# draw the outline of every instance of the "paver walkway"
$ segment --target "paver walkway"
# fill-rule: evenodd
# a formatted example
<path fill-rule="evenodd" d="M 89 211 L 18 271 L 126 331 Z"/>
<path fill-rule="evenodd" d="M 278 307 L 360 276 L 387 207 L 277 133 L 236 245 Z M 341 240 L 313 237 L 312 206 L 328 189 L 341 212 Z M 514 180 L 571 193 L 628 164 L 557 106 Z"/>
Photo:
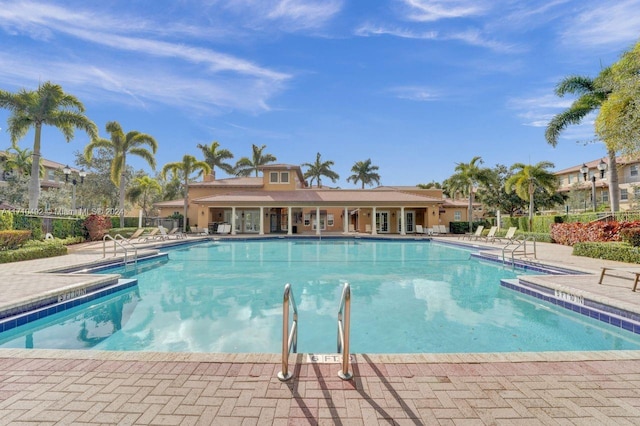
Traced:
<path fill-rule="evenodd" d="M 275 376 L 281 369 L 280 356 L 268 354 L 220 354 L 132 353 L 88 351 L 18 350 L 0 350 L 0 425 L 38 424 L 104 424 L 335 425 L 429 425 L 434 424 L 489 425 L 640 424 L 640 351 L 507 354 L 429 355 L 356 355 L 352 367 L 354 379 L 346 382 L 337 377 L 338 363 L 323 364 L 309 362 L 305 354 L 291 355 L 291 367 L 295 377 L 288 382 L 280 382 Z M 640 307 L 640 293 L 630 292 L 630 282 L 613 278 L 603 286 L 597 284 L 597 268 L 612 263 L 573 257 L 565 246 L 541 245 L 538 250 L 539 261 L 582 269 L 589 274 L 576 279 L 582 291 L 601 291 L 605 297 L 624 298 L 625 303 Z M 6 278 L 38 270 L 24 265 L 0 266 L 1 287 L 5 293 L 11 284 Z M 46 261 L 41 261 L 37 267 L 45 267 Z"/>

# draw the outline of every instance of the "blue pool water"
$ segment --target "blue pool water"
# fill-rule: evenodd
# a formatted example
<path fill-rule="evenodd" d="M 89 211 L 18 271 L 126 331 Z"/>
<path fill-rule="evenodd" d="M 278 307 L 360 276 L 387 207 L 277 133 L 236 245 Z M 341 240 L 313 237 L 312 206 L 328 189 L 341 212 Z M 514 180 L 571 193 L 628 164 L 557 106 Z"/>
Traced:
<path fill-rule="evenodd" d="M 220 241 L 169 250 L 168 260 L 140 263 L 136 276 L 140 285 L 83 306 L 20 327 L 0 335 L 0 347 L 89 348 L 104 350 L 213 352 L 257 352 L 280 353 L 282 337 L 282 301 L 284 285 L 290 282 L 299 308 L 298 352 L 331 353 L 336 352 L 337 314 L 343 283 L 351 283 L 351 353 L 437 353 L 598 350 L 640 349 L 640 336 L 502 287 L 499 280 L 514 278 L 525 273 L 474 258 L 469 250 L 423 241 L 329 240 Z M 109 271 L 131 275 L 133 266 Z"/>

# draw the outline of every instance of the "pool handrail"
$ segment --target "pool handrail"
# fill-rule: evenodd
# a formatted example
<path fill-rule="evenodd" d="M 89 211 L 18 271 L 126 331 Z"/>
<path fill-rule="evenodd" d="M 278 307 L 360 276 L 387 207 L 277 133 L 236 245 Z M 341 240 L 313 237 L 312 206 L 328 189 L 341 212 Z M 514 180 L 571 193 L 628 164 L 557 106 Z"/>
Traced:
<path fill-rule="evenodd" d="M 283 316 L 282 361 L 282 370 L 276 375 L 280 381 L 286 381 L 292 378 L 293 374 L 289 370 L 288 361 L 290 352 L 293 348 L 293 353 L 297 353 L 297 332 L 298 314 L 297 307 L 291 287 L 292 286 L 288 283 L 284 287 L 283 304 Z M 289 309 L 291 305 L 293 313 L 293 316 L 291 329 L 289 332 Z"/>
<path fill-rule="evenodd" d="M 345 283 L 343 290 L 338 312 L 338 328 L 337 351 L 338 353 L 342 353 L 342 368 L 338 373 L 338 377 L 344 380 L 350 380 L 353 376 L 349 371 L 349 366 L 350 354 L 349 350 L 350 338 L 350 315 L 351 295 L 349 283 Z"/>
<path fill-rule="evenodd" d="M 526 236 L 522 235 L 515 238 L 502 249 L 502 258 L 503 266 L 506 262 L 505 254 L 510 244 L 514 244 L 516 246 L 511 249 L 511 261 L 512 267 L 515 267 L 515 253 L 518 252 L 526 257 L 528 253 L 527 248 L 527 241 L 531 241 L 533 244 L 533 258 L 537 259 L 536 240 L 535 236 Z M 518 250 L 522 247 L 521 251 Z"/>
<path fill-rule="evenodd" d="M 103 258 L 106 257 L 106 240 L 109 239 L 114 242 L 113 253 L 114 258 L 117 253 L 116 245 L 120 246 L 124 252 L 124 264 L 127 265 L 128 263 L 128 251 L 126 247 L 125 247 L 123 243 L 127 243 L 133 248 L 134 254 L 134 262 L 137 266 L 137 260 L 138 256 L 137 249 L 133 244 L 121 235 L 117 233 L 115 237 L 111 237 L 109 234 L 105 234 L 103 238 Z M 118 241 L 118 237 L 120 238 L 122 242 Z"/>

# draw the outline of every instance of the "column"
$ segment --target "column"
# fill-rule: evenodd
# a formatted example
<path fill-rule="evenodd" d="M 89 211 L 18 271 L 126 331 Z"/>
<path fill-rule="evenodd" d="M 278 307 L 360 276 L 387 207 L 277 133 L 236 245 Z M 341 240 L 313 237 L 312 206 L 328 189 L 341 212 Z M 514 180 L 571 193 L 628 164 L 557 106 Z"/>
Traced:
<path fill-rule="evenodd" d="M 288 224 L 287 228 L 288 230 L 287 235 L 292 235 L 292 208 L 290 207 L 288 207 L 288 216 L 287 214 L 288 220 Z"/>
<path fill-rule="evenodd" d="M 371 230 L 371 235 L 377 235 L 376 218 L 376 207 L 373 207 L 372 209 L 371 226 L 372 232 Z"/>
<path fill-rule="evenodd" d="M 316 207 L 316 235 L 320 235 L 321 234 L 320 225 L 320 206 Z"/>
<path fill-rule="evenodd" d="M 232 206 L 231 223 L 231 235 L 236 235 L 236 210 L 235 206 Z"/>
<path fill-rule="evenodd" d="M 350 219 L 349 215 L 348 214 L 348 208 L 346 207 L 344 208 L 343 217 L 343 233 L 348 233 L 348 226 Z"/>
<path fill-rule="evenodd" d="M 400 214 L 400 221 L 401 231 L 401 235 L 406 235 L 406 229 L 405 216 L 404 207 L 401 207 Z"/>
<path fill-rule="evenodd" d="M 265 234 L 264 229 L 264 207 L 261 206 L 260 209 L 260 228 L 259 235 L 263 235 Z"/>

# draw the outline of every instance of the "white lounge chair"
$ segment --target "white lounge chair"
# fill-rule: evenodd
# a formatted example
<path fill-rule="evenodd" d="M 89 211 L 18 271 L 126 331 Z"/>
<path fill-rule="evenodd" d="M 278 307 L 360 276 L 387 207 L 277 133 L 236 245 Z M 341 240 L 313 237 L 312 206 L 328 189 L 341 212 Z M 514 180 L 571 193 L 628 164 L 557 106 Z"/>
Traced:
<path fill-rule="evenodd" d="M 498 241 L 502 242 L 504 239 L 508 243 L 514 242 L 513 241 L 515 237 L 515 232 L 517 231 L 517 227 L 510 227 L 504 237 L 493 237 L 492 242 Z"/>
<path fill-rule="evenodd" d="M 477 239 L 481 236 L 484 229 L 484 225 L 479 225 L 476 229 L 474 233 L 467 233 L 462 236 L 461 239 L 468 239 L 470 240 Z"/>
<path fill-rule="evenodd" d="M 415 233 L 418 234 L 424 234 L 424 231 L 422 225 L 416 225 L 415 228 Z"/>
<path fill-rule="evenodd" d="M 493 241 L 494 238 L 498 228 L 497 226 L 492 226 L 486 236 L 481 236 L 476 238 L 476 240 L 484 240 L 488 242 Z"/>

